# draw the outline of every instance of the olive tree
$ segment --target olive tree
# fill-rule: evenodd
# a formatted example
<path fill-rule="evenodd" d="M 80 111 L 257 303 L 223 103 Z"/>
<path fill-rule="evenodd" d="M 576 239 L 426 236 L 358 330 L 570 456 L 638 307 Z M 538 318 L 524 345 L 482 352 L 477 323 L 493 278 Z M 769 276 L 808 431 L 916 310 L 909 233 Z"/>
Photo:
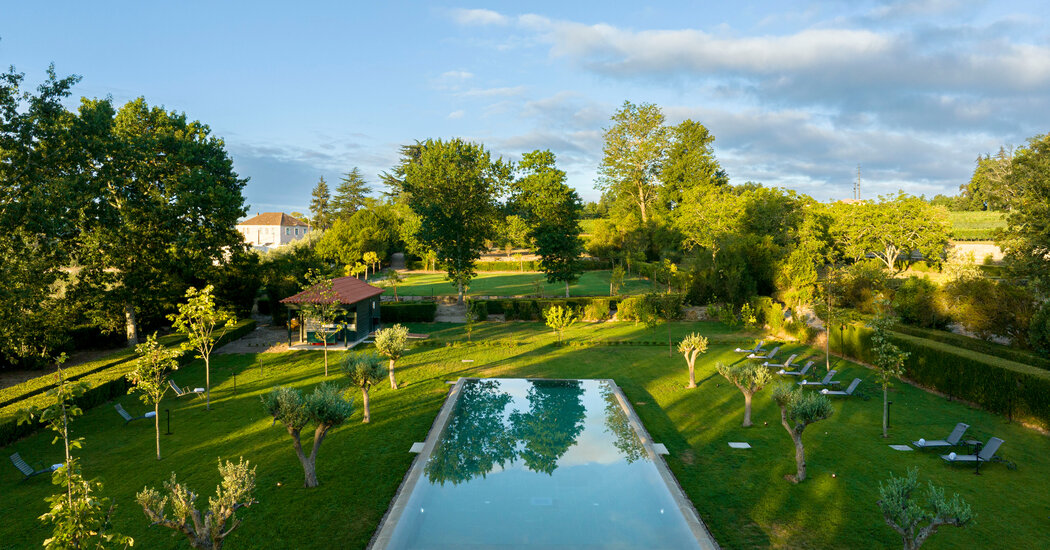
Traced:
<path fill-rule="evenodd" d="M 695 362 L 698 355 L 706 352 L 708 347 L 708 339 L 698 333 L 690 333 L 679 343 L 678 352 L 683 354 L 687 363 L 689 372 L 689 381 L 688 388 L 696 388 L 695 375 Z"/>
<path fill-rule="evenodd" d="M 829 398 L 819 393 L 807 392 L 802 389 L 793 389 L 791 385 L 785 384 L 774 388 L 772 397 L 780 410 L 782 424 L 794 443 L 797 472 L 796 476 L 784 476 L 790 481 L 797 483 L 804 481 L 806 476 L 806 469 L 804 448 L 802 440 L 802 433 L 808 425 L 831 417 L 834 411 Z"/>
<path fill-rule="evenodd" d="M 930 481 L 925 500 L 927 506 L 923 507 L 912 495 L 918 487 L 917 468 L 911 468 L 904 477 L 897 478 L 891 474 L 887 482 L 878 484 L 880 497 L 877 503 L 887 524 L 900 534 L 904 550 L 916 550 L 942 525 L 965 527 L 975 516 L 969 505 L 956 493 L 951 500 L 945 498 L 944 490 L 936 487 Z"/>
<path fill-rule="evenodd" d="M 407 341 L 409 332 L 408 328 L 400 324 L 395 324 L 394 326 L 376 331 L 374 339 L 374 344 L 379 353 L 387 358 L 389 362 L 388 366 L 389 378 L 391 389 L 398 389 L 394 371 L 396 361 L 401 358 L 407 349 Z"/>
<path fill-rule="evenodd" d="M 146 342 L 136 346 L 136 351 L 140 356 L 136 362 L 134 369 L 125 376 L 133 385 L 127 393 L 140 392 L 140 398 L 144 403 L 153 405 L 156 440 L 156 452 L 157 460 L 161 459 L 159 428 L 159 404 L 169 388 L 168 379 L 169 372 L 178 369 L 178 358 L 182 353 L 177 350 L 168 348 L 158 343 L 155 333 L 147 338 Z"/>
<path fill-rule="evenodd" d="M 349 354 L 343 359 L 342 370 L 352 384 L 361 388 L 363 403 L 363 423 L 370 423 L 369 392 L 371 386 L 381 381 L 384 375 L 381 358 L 373 353 L 360 353 L 358 354 Z"/>
<path fill-rule="evenodd" d="M 719 362 L 716 366 L 718 372 L 742 392 L 745 400 L 745 412 L 742 427 L 748 427 L 752 425 L 751 418 L 752 396 L 772 381 L 772 375 L 766 367 L 749 362 L 733 366 Z"/>
<path fill-rule="evenodd" d="M 313 394 L 304 396 L 299 390 L 285 387 L 277 387 L 261 398 L 265 409 L 275 420 L 283 425 L 293 440 L 293 446 L 304 469 L 305 477 L 305 487 L 316 487 L 318 484 L 315 467 L 318 450 L 325 437 L 331 429 L 344 423 L 351 415 L 353 411 L 352 401 L 342 397 L 342 392 L 336 387 L 326 384 L 322 384 L 314 390 Z M 304 453 L 301 443 L 301 431 L 311 424 L 315 425 L 312 449 L 309 455 Z"/>
<path fill-rule="evenodd" d="M 191 287 L 185 292 L 186 302 L 178 305 L 178 313 L 167 316 L 176 330 L 186 335 L 187 339 L 182 345 L 183 350 L 193 350 L 199 353 L 198 357 L 204 360 L 206 371 L 206 383 L 205 387 L 206 409 L 210 411 L 210 355 L 217 341 L 237 322 L 234 315 L 226 311 L 217 309 L 213 294 L 214 286 L 208 285 L 201 290 Z M 220 331 L 216 337 L 216 330 Z"/>
<path fill-rule="evenodd" d="M 208 498 L 208 509 L 201 511 L 194 506 L 198 495 L 185 486 L 177 482 L 176 475 L 172 473 L 170 481 L 163 483 L 168 495 L 162 496 L 160 492 L 152 488 L 145 488 L 136 495 L 136 500 L 143 508 L 145 515 L 156 525 L 167 527 L 183 533 L 193 548 L 213 550 L 221 549 L 227 536 L 242 523 L 235 515 L 238 510 L 256 503 L 253 494 L 255 487 L 255 467 L 249 468 L 249 463 L 242 458 L 237 464 L 228 461 L 224 464 L 220 461 L 218 467 L 223 480 L 217 488 L 215 497 Z M 170 515 L 166 509 L 170 503 Z"/>

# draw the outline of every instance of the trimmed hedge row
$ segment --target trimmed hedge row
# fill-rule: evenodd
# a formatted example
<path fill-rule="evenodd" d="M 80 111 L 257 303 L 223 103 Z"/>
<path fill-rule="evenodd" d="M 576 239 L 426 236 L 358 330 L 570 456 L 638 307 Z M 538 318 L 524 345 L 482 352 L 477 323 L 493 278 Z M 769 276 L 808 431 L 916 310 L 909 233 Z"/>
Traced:
<path fill-rule="evenodd" d="M 414 322 L 433 322 L 435 317 L 437 306 L 436 302 L 381 302 L 380 307 L 380 317 L 383 323 Z"/>
<path fill-rule="evenodd" d="M 603 309 L 615 308 L 620 299 L 605 297 L 579 297 L 575 298 L 551 299 L 532 299 L 528 298 L 496 300 L 476 300 L 477 304 L 485 304 L 487 314 L 504 314 L 506 320 L 543 320 L 543 312 L 552 306 L 571 307 L 577 310 L 585 312 L 590 307 L 592 311 Z"/>
<path fill-rule="evenodd" d="M 908 335 L 935 341 L 1024 364 L 1034 366 L 1046 370 L 1050 370 L 1050 360 L 1031 352 L 984 340 L 940 330 L 930 329 L 901 324 L 894 327 L 894 331 Z"/>
<path fill-rule="evenodd" d="M 891 336 L 892 341 L 904 351 L 910 354 L 905 366 L 905 376 L 915 383 L 976 404 L 992 412 L 1025 419 L 1043 426 L 1050 426 L 1050 371 L 928 339 L 895 332 Z M 830 330 L 832 351 L 841 351 L 848 357 L 872 364 L 871 342 L 871 329 L 860 325 L 846 325 L 842 331 Z"/>
<path fill-rule="evenodd" d="M 77 405 L 86 410 L 127 393 L 130 385 L 125 376 L 134 368 L 134 350 L 129 355 L 109 364 L 107 368 L 82 375 L 77 379 L 87 384 L 89 389 L 77 400 Z M 35 405 L 41 407 L 47 406 L 50 398 L 42 393 L 55 385 L 53 384 L 24 399 L 0 408 L 0 446 L 5 446 L 42 428 L 43 424 L 37 423 L 17 424 L 18 410 Z M 217 342 L 216 348 L 234 340 L 238 339 L 254 330 L 256 325 L 254 320 L 248 319 L 240 322 Z M 192 351 L 186 351 L 179 358 L 179 366 L 184 366 L 195 360 L 196 354 Z M 48 375 L 40 378 L 53 379 Z"/>
<path fill-rule="evenodd" d="M 496 261 L 481 261 L 475 262 L 475 271 L 480 272 L 506 271 L 511 272 L 538 272 L 543 271 L 541 260 L 524 260 L 520 262 L 515 260 L 498 260 Z M 608 260 L 593 258 L 583 258 L 581 261 L 584 271 L 602 270 L 611 269 L 613 264 Z M 424 268 L 422 260 L 412 260 L 406 266 L 413 270 L 420 270 Z M 444 269 L 443 263 L 436 266 L 439 271 Z"/>

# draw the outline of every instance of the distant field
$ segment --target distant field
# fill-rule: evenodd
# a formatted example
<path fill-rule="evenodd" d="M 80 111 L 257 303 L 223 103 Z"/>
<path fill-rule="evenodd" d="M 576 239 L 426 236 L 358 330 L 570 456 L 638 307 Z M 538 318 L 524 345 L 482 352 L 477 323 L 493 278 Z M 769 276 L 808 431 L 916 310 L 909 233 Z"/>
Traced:
<path fill-rule="evenodd" d="M 998 212 L 976 211 L 978 212 L 949 212 L 949 219 L 952 225 L 952 238 L 958 240 L 993 240 L 995 231 L 1005 227 L 1004 213 Z"/>
<path fill-rule="evenodd" d="M 536 294 L 535 282 L 542 281 L 542 294 L 548 297 L 564 297 L 564 287 L 562 283 L 552 284 L 546 283 L 545 274 L 536 272 L 523 273 L 480 273 L 471 283 L 466 295 L 503 296 L 532 296 Z M 444 273 L 407 274 L 404 282 L 398 285 L 398 296 L 448 296 L 457 294 L 457 289 L 447 281 Z M 609 280 L 611 271 L 586 271 L 577 283 L 570 286 L 570 295 L 575 296 L 600 296 L 609 294 Z M 620 290 L 620 294 L 640 294 L 651 290 L 655 287 L 650 281 L 637 277 L 625 278 L 624 287 Z M 388 288 L 385 294 L 392 295 L 393 291 Z"/>

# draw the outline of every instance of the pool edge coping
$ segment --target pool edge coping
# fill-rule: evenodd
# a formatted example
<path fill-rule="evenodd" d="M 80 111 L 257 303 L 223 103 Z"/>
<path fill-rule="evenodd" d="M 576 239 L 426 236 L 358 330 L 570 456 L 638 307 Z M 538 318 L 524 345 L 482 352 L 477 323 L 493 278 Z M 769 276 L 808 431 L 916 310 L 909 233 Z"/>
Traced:
<path fill-rule="evenodd" d="M 380 550 L 388 547 L 396 527 L 407 506 L 408 498 L 402 499 L 403 494 L 410 495 L 424 473 L 425 465 L 447 424 L 462 387 L 467 381 L 486 379 L 475 377 L 460 377 L 448 393 L 426 437 L 423 450 L 415 456 L 412 463 L 368 545 L 366 550 Z M 699 546 L 704 549 L 720 550 L 718 544 L 662 456 L 655 452 L 653 439 L 618 384 L 612 379 L 541 379 L 546 380 L 594 380 L 608 383 L 651 459 Z M 528 380 L 541 378 L 524 378 Z"/>

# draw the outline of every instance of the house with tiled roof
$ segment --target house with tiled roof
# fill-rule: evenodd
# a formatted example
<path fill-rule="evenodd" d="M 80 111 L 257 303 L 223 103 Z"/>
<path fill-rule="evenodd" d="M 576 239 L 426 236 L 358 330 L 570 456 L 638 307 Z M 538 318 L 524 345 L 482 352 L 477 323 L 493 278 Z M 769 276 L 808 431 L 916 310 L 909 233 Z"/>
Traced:
<path fill-rule="evenodd" d="M 310 230 L 309 226 L 301 220 L 280 212 L 269 212 L 259 214 L 237 224 L 235 229 L 242 234 L 246 243 L 263 250 L 278 247 L 304 238 Z"/>

